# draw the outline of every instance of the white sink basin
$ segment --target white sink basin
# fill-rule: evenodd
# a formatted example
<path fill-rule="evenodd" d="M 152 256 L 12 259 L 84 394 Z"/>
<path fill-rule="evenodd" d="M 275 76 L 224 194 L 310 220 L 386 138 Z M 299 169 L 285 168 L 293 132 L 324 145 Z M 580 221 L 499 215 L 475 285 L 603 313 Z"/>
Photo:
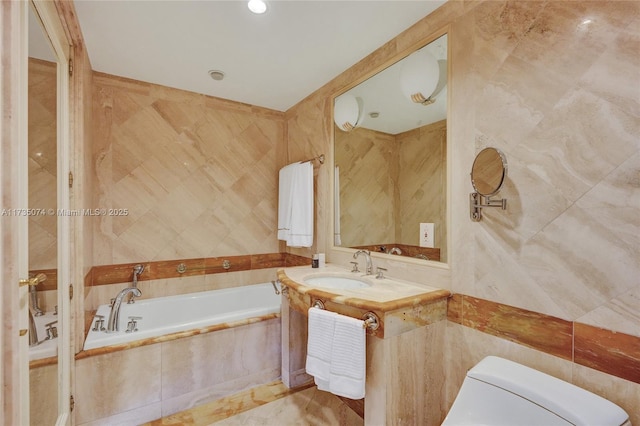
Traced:
<path fill-rule="evenodd" d="M 370 287 L 368 282 L 353 278 L 334 276 L 320 276 L 316 277 L 304 278 L 304 283 L 310 286 L 317 287 L 339 289 L 355 289 L 359 288 Z"/>

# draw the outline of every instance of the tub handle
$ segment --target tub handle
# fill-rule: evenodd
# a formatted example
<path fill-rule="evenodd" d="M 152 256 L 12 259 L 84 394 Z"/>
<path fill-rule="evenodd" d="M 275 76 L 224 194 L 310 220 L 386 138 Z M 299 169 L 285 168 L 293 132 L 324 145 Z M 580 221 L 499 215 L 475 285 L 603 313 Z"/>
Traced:
<path fill-rule="evenodd" d="M 45 329 L 47 336 L 44 340 L 51 340 L 57 337 L 58 337 L 57 327 L 53 325 L 58 323 L 57 319 L 45 325 L 46 329 Z"/>
<path fill-rule="evenodd" d="M 91 330 L 96 332 L 101 331 L 105 331 L 104 322 L 104 316 L 102 315 L 95 315 L 96 321 L 95 319 L 94 326 Z"/>
<path fill-rule="evenodd" d="M 129 316 L 129 321 L 127 325 L 127 328 L 126 333 L 137 332 L 138 330 L 137 325 L 137 321 L 141 320 L 143 318 L 139 316 Z"/>
<path fill-rule="evenodd" d="M 282 288 L 282 282 L 281 284 L 280 280 L 272 280 L 271 283 L 274 289 L 275 294 L 278 295 L 282 292 L 284 292 L 281 290 Z M 280 289 L 279 289 L 277 285 L 279 284 L 280 285 Z"/>

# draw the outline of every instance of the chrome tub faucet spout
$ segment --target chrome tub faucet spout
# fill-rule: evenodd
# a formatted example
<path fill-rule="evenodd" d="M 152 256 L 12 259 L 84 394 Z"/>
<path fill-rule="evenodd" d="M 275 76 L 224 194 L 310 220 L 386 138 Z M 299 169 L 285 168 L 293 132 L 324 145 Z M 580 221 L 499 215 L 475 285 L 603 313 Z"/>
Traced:
<path fill-rule="evenodd" d="M 134 287 L 129 287 L 120 291 L 116 297 L 111 307 L 106 332 L 115 332 L 119 331 L 119 321 L 120 311 L 123 299 L 130 294 L 136 297 L 140 297 L 142 294 L 138 288 Z"/>

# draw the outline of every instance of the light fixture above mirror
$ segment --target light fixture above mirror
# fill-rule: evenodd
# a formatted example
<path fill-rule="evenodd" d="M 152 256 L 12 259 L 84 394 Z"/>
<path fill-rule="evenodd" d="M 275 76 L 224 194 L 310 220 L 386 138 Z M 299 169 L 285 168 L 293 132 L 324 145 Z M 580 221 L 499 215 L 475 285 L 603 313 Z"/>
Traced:
<path fill-rule="evenodd" d="M 362 98 L 357 98 L 352 95 L 347 93 L 335 99 L 334 110 L 334 121 L 337 127 L 342 131 L 349 132 L 356 128 L 362 122 L 362 115 L 364 110 L 363 105 Z"/>
<path fill-rule="evenodd" d="M 404 95 L 413 102 L 423 105 L 429 105 L 435 102 L 434 96 L 440 80 L 440 69 L 437 59 L 428 51 L 423 49 L 410 55 L 401 62 L 403 62 L 400 73 L 400 84 Z"/>

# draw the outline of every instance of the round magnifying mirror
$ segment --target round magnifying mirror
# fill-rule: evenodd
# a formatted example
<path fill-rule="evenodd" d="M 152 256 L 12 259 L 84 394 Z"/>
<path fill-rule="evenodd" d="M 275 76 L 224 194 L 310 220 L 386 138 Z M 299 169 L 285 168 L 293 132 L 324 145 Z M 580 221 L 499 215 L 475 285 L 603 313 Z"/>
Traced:
<path fill-rule="evenodd" d="M 499 191 L 503 183 L 507 173 L 507 166 L 506 157 L 499 149 L 488 147 L 479 152 L 474 161 L 471 173 L 471 181 L 474 188 L 480 195 L 487 197 L 494 195 Z"/>

